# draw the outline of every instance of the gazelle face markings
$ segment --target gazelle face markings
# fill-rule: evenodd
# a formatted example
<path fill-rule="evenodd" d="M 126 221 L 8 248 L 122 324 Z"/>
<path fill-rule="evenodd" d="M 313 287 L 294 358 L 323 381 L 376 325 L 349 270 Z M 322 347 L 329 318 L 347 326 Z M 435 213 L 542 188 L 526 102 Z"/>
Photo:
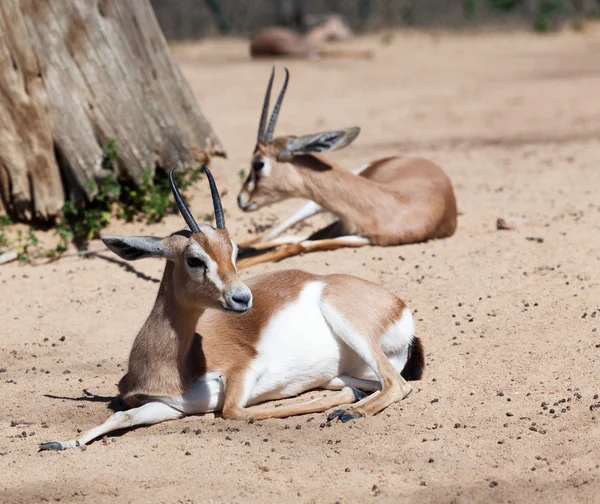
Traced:
<path fill-rule="evenodd" d="M 271 176 L 273 171 L 273 160 L 264 153 L 260 147 L 255 152 L 251 165 L 251 170 L 242 187 L 238 196 L 238 206 L 244 211 L 252 211 L 260 208 L 261 188 L 260 182 L 266 178 Z"/>
<path fill-rule="evenodd" d="M 195 286 L 194 290 L 202 293 L 203 302 L 212 304 L 226 310 L 237 312 L 246 312 L 252 307 L 252 294 L 248 287 L 239 279 L 235 262 L 237 258 L 238 251 L 237 247 L 225 229 L 213 229 L 212 227 L 202 225 L 200 233 L 193 236 L 186 248 L 184 260 L 186 263 L 187 273 L 191 278 Z M 189 264 L 191 259 L 193 264 Z"/>
<path fill-rule="evenodd" d="M 196 268 L 192 268 L 189 263 L 191 258 L 196 258 L 204 263 L 206 271 L 206 278 L 211 281 L 220 293 L 223 289 L 223 283 L 220 277 L 219 278 L 217 263 L 202 249 L 198 243 L 193 241 L 190 245 L 186 261 L 187 266 L 189 271 L 196 273 Z"/>
<path fill-rule="evenodd" d="M 230 237 L 230 241 L 232 245 L 232 254 L 231 256 L 232 264 L 237 274 L 238 271 L 237 266 L 237 258 L 239 250 L 238 246 L 234 242 Z"/>

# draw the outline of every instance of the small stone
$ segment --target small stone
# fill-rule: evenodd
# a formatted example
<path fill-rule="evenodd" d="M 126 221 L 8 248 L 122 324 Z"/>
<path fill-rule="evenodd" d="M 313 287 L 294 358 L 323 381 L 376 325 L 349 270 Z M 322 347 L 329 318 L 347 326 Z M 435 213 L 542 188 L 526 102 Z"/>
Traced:
<path fill-rule="evenodd" d="M 496 481 L 492 481 L 489 483 L 489 487 L 492 488 L 498 486 L 498 482 Z"/>

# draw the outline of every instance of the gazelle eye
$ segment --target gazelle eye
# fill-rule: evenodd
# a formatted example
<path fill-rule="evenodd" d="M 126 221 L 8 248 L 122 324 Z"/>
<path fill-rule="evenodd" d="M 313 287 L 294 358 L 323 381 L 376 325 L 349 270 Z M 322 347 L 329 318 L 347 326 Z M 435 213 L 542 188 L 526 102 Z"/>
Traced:
<path fill-rule="evenodd" d="M 264 166 L 264 162 L 262 161 L 257 161 L 253 162 L 253 169 L 256 171 L 261 171 Z"/>
<path fill-rule="evenodd" d="M 187 259 L 187 263 L 191 268 L 195 268 L 206 267 L 206 263 L 197 257 L 193 256 L 188 256 Z"/>

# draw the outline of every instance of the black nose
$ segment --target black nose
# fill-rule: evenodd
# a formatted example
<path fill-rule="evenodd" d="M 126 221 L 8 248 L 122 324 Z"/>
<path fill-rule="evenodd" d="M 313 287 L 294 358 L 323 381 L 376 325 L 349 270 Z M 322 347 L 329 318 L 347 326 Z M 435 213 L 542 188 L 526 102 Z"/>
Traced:
<path fill-rule="evenodd" d="M 243 292 L 235 294 L 231 297 L 232 301 L 240 305 L 246 306 L 251 302 L 252 296 L 250 292 Z"/>

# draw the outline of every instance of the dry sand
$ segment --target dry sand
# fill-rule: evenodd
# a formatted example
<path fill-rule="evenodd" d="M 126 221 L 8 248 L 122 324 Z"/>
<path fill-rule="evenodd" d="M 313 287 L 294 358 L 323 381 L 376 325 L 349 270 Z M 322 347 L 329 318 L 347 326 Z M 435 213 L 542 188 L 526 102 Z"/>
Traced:
<path fill-rule="evenodd" d="M 374 158 L 397 153 L 430 156 L 448 172 L 455 185 L 460 212 L 458 233 L 450 239 L 409 246 L 319 253 L 255 268 L 243 274 L 297 267 L 318 273 L 347 272 L 378 282 L 404 298 L 417 314 L 419 332 L 426 349 L 427 372 L 409 397 L 375 417 L 346 424 L 324 425 L 324 414 L 250 424 L 197 417 L 129 431 L 69 452 L 37 452 L 38 442 L 68 438 L 101 422 L 107 415 L 133 339 L 152 306 L 163 264 L 152 259 L 127 265 L 110 255 L 89 260 L 67 259 L 46 267 L 24 267 L 14 264 L 0 267 L 0 353 L 2 409 L 0 420 L 0 502 L 297 502 L 301 503 L 404 502 L 598 502 L 600 491 L 600 410 L 598 368 L 600 360 L 600 198 L 600 31 L 575 34 L 397 35 L 386 45 L 376 36 L 354 43 L 375 49 L 374 61 L 289 62 L 292 80 L 277 131 L 285 135 L 360 124 L 364 130 L 354 144 L 334 157 L 350 169 Z M 227 207 L 228 227 L 239 242 L 250 230 L 286 216 L 300 204 L 292 201 L 243 216 L 235 204 L 239 169 L 248 167 L 270 63 L 248 62 L 242 41 L 211 41 L 174 50 L 197 98 L 231 156 L 212 164 Z M 183 226 L 175 214 L 157 226 L 114 224 L 109 233 L 164 235 Z M 211 210 L 207 187 L 199 183 L 191 203 L 200 218 Z M 499 216 L 519 226 L 515 231 L 496 231 Z"/>

